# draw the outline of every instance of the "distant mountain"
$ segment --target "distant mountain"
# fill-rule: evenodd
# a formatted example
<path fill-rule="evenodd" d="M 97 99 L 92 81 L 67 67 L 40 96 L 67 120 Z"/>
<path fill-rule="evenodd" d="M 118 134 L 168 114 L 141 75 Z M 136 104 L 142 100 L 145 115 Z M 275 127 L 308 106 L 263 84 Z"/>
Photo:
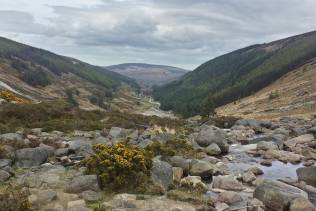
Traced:
<path fill-rule="evenodd" d="M 117 73 L 107 70 L 101 67 L 94 66 L 72 58 L 58 55 L 51 52 L 26 45 L 4 38 L 0 38 L 0 87 L 13 90 L 14 91 L 38 100 L 66 98 L 72 97 L 77 99 L 79 104 L 90 108 L 90 101 L 97 102 L 96 97 L 104 99 L 111 96 L 114 91 L 123 83 L 128 84 L 136 88 L 138 87 L 137 83 L 133 80 Z"/>
<path fill-rule="evenodd" d="M 178 80 L 160 87 L 154 91 L 154 95 L 155 99 L 160 101 L 163 109 L 168 110 L 173 110 L 187 117 L 198 114 L 208 105 L 207 102 L 213 102 L 215 106 L 220 106 L 250 95 L 256 92 L 270 84 L 285 74 L 307 63 L 312 59 L 316 57 L 316 31 L 280 40 L 266 44 L 254 45 L 229 53 L 211 60 L 203 64 L 193 71 L 188 73 Z"/>
<path fill-rule="evenodd" d="M 135 79 L 140 85 L 150 87 L 156 85 L 162 85 L 167 83 L 178 79 L 186 73 L 189 71 L 180 68 L 168 66 L 139 63 L 124 63 L 126 64 L 121 64 L 105 67 L 107 69 L 113 71 L 131 78 Z"/>

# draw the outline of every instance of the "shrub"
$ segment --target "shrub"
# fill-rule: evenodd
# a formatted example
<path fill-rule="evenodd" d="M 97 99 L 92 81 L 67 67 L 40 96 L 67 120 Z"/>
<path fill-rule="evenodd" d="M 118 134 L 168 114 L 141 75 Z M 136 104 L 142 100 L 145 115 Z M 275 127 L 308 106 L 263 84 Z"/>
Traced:
<path fill-rule="evenodd" d="M 2 98 L 9 102 L 14 101 L 17 103 L 22 104 L 30 103 L 30 100 L 26 99 L 26 98 L 19 96 L 16 94 L 12 92 L 7 90 L 2 90 L 4 91 L 0 91 L 0 98 Z"/>
<path fill-rule="evenodd" d="M 147 146 L 146 145 L 146 150 L 151 152 L 154 156 L 158 156 L 161 155 L 163 157 L 170 156 L 174 156 L 175 154 L 175 149 L 170 148 L 167 144 L 163 144 L 157 141 L 155 141 L 155 142 Z"/>
<path fill-rule="evenodd" d="M 120 144 L 116 144 L 112 146 L 109 146 L 101 144 L 94 145 L 94 150 L 95 154 L 83 161 L 84 164 L 87 168 L 87 173 L 91 174 L 95 174 L 99 175 L 101 186 L 108 188 L 115 191 L 130 190 L 136 188 L 146 181 L 148 181 L 150 174 L 150 170 L 152 166 L 152 162 L 150 154 L 144 150 L 130 145 Z"/>
<path fill-rule="evenodd" d="M 19 188 L 15 187 L 11 186 L 13 185 L 9 185 L 5 187 L 3 187 L 0 191 L 0 210 L 11 211 L 34 211 L 34 210 L 31 206 L 28 200 L 28 195 Z"/>

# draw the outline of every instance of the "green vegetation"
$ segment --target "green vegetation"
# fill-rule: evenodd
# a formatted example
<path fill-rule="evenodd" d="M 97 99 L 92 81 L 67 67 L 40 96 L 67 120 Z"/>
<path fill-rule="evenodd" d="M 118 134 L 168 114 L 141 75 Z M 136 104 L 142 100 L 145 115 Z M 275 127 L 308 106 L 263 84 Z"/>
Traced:
<path fill-rule="evenodd" d="M 34 210 L 31 206 L 28 200 L 28 195 L 21 190 L 21 188 L 15 187 L 11 185 L 5 185 L 0 188 L 0 208 L 1 210 L 10 211 L 34 211 Z"/>
<path fill-rule="evenodd" d="M 203 64 L 193 71 L 187 74 L 177 81 L 168 84 L 161 87 L 156 88 L 153 93 L 156 100 L 160 101 L 163 110 L 172 110 L 186 117 L 192 116 L 198 114 L 206 114 L 205 110 L 204 99 L 211 98 L 215 107 L 229 103 L 246 96 L 250 95 L 268 85 L 283 75 L 304 64 L 316 56 L 316 32 L 309 33 L 266 44 L 252 46 L 229 53 L 211 60 Z"/>
<path fill-rule="evenodd" d="M 11 66 L 17 70 L 21 75 L 21 79 L 30 84 L 44 86 L 49 84 L 50 82 L 46 72 L 41 68 L 45 68 L 47 72 L 59 76 L 63 73 L 71 73 L 94 84 L 98 85 L 108 90 L 114 90 L 123 83 L 129 84 L 138 89 L 139 88 L 135 81 L 119 74 L 104 69 L 104 68 L 91 65 L 68 57 L 60 56 L 45 50 L 35 48 L 9 40 L 10 39 L 0 38 L 0 58 L 5 59 L 11 62 Z"/>
<path fill-rule="evenodd" d="M 278 90 L 274 91 L 272 91 L 269 95 L 269 99 L 272 100 L 278 98 L 279 98 L 280 95 L 279 94 Z"/>
<path fill-rule="evenodd" d="M 101 186 L 109 190 L 121 191 L 132 190 L 139 187 L 142 183 L 147 182 L 150 176 L 150 170 L 152 166 L 152 158 L 150 154 L 144 150 L 131 145 L 118 144 L 111 146 L 100 144 L 94 146 L 95 154 L 86 159 L 83 163 L 87 168 L 87 174 L 95 174 L 99 175 Z"/>

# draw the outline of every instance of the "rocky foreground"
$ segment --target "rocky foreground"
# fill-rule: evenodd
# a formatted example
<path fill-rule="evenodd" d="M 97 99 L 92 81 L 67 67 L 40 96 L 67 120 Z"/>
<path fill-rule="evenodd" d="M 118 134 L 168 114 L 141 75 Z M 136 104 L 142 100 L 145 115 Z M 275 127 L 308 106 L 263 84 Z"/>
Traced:
<path fill-rule="evenodd" d="M 4 184 L 13 184 L 22 188 L 28 195 L 28 199 L 34 210 L 60 211 L 67 210 L 71 211 L 106 210 L 170 210 L 174 211 L 209 210 L 243 210 L 247 211 L 274 210 L 309 211 L 315 210 L 316 194 L 316 168 L 315 164 L 316 156 L 316 118 L 304 119 L 283 118 L 278 121 L 239 120 L 233 124 L 227 122 L 222 129 L 214 126 L 214 122 L 210 121 L 201 125 L 196 121 L 191 120 L 186 124 L 187 133 L 179 135 L 171 130 L 155 130 L 151 128 L 142 131 L 113 127 L 109 132 L 99 131 L 88 132 L 78 131 L 68 134 L 57 131 L 47 133 L 38 128 L 27 131 L 5 134 L 0 135 L 1 150 L 0 169 L 0 181 Z M 141 148 L 145 148 L 157 142 L 163 145 L 176 139 L 182 139 L 190 148 L 191 153 L 179 152 L 175 149 L 175 154 L 168 156 L 154 156 L 151 172 L 151 180 L 162 189 L 161 194 L 136 194 L 133 190 L 120 193 L 109 192 L 105 186 L 101 188 L 99 175 L 86 174 L 86 167 L 79 164 L 86 158 L 94 154 L 93 145 L 98 144 L 112 145 L 123 141 Z"/>

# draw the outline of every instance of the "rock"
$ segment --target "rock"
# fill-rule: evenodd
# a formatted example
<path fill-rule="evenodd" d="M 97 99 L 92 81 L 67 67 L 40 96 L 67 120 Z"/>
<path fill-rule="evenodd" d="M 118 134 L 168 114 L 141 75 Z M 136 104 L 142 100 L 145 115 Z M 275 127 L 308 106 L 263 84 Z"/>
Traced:
<path fill-rule="evenodd" d="M 12 162 L 10 159 L 0 159 L 0 169 L 1 169 L 7 166 L 11 166 Z"/>
<path fill-rule="evenodd" d="M 112 127 L 110 130 L 108 137 L 115 140 L 115 139 L 124 138 L 127 136 L 127 132 L 126 129 L 121 128 L 117 127 Z"/>
<path fill-rule="evenodd" d="M 211 177 L 217 170 L 216 166 L 205 161 L 199 160 L 192 160 L 191 165 L 190 172 L 189 170 L 190 175 L 195 176 L 201 176 L 203 178 Z"/>
<path fill-rule="evenodd" d="M 263 156 L 264 159 L 276 159 L 285 162 L 297 163 L 301 162 L 301 161 L 303 157 L 302 155 L 299 155 L 295 153 L 281 150 L 275 150 L 269 149 L 271 150 L 266 151 Z"/>
<path fill-rule="evenodd" d="M 88 190 L 86 191 L 85 191 L 81 193 L 81 197 L 87 202 L 90 203 L 94 203 L 101 200 L 102 199 L 102 195 L 99 193 L 94 191 Z"/>
<path fill-rule="evenodd" d="M 314 206 L 308 199 L 302 198 L 297 198 L 295 199 L 291 202 L 289 210 L 292 211 L 315 211 L 315 207 Z"/>
<path fill-rule="evenodd" d="M 272 160 L 264 159 L 260 162 L 261 165 L 270 167 L 271 165 L 272 167 Z"/>
<path fill-rule="evenodd" d="M 185 174 L 187 174 L 188 173 L 190 168 L 190 164 L 191 160 L 190 159 L 186 159 L 181 156 L 174 156 L 170 158 L 170 164 L 174 167 L 178 167 L 182 168 Z"/>
<path fill-rule="evenodd" d="M 92 211 L 92 209 L 84 207 L 74 207 L 67 209 L 67 211 Z"/>
<path fill-rule="evenodd" d="M 21 143 L 23 144 L 24 142 L 24 140 L 21 134 L 15 133 L 8 133 L 0 135 L 0 140 L 1 142 L 12 143 L 16 142 Z"/>
<path fill-rule="evenodd" d="M 180 185 L 181 183 L 181 186 L 198 191 L 205 192 L 207 191 L 207 186 L 202 182 L 201 177 L 197 176 L 190 176 L 186 177 L 182 179 L 181 180 Z"/>
<path fill-rule="evenodd" d="M 42 148 L 38 147 L 34 148 L 25 148 L 18 150 L 15 152 L 15 156 L 16 158 L 15 163 L 17 167 L 29 167 L 38 166 L 46 162 L 48 158 L 48 154 L 46 150 Z"/>
<path fill-rule="evenodd" d="M 179 167 L 172 167 L 173 175 L 173 181 L 177 183 L 181 183 L 180 182 L 183 176 L 183 169 Z"/>
<path fill-rule="evenodd" d="M 305 144 L 310 142 L 314 140 L 314 136 L 310 134 L 305 134 L 289 140 L 284 143 L 285 145 L 291 149 L 297 145 L 300 144 Z"/>
<path fill-rule="evenodd" d="M 229 205 L 228 205 L 225 203 L 216 203 L 215 209 L 217 210 L 215 211 L 229 211 Z"/>
<path fill-rule="evenodd" d="M 266 128 L 270 128 L 272 125 L 273 124 L 269 121 L 260 120 L 250 119 L 241 119 L 237 121 L 236 121 L 235 125 L 242 125 L 246 127 L 249 127 L 257 129 L 262 127 Z"/>
<path fill-rule="evenodd" d="M 151 177 L 154 182 L 161 185 L 166 189 L 167 189 L 169 185 L 173 184 L 173 175 L 172 166 L 168 163 L 160 160 L 156 158 L 154 158 L 153 161 L 153 166 L 151 170 Z"/>
<path fill-rule="evenodd" d="M 54 191 L 49 189 L 50 190 L 40 190 L 37 195 L 38 197 L 37 196 L 37 201 L 38 203 L 44 205 L 42 204 L 47 204 L 51 202 L 57 198 L 57 192 Z"/>
<path fill-rule="evenodd" d="M 263 151 L 272 150 L 278 150 L 278 146 L 274 143 L 272 142 L 260 141 L 257 145 L 257 150 L 265 150 Z"/>
<path fill-rule="evenodd" d="M 308 147 L 303 147 L 302 150 L 302 155 L 306 157 L 304 158 L 312 159 L 316 160 L 316 150 L 312 148 Z"/>
<path fill-rule="evenodd" d="M 65 192 L 70 193 L 80 193 L 87 190 L 99 191 L 100 190 L 97 177 L 96 175 L 82 175 L 84 176 L 80 176 L 76 177 L 66 185 L 65 190 Z"/>
<path fill-rule="evenodd" d="M 216 143 L 214 143 L 210 144 L 207 148 L 206 146 L 205 151 L 208 155 L 212 156 L 216 155 L 220 155 L 221 154 L 221 150 Z"/>
<path fill-rule="evenodd" d="M 78 200 L 74 201 L 69 201 L 67 204 L 68 209 L 72 208 L 79 207 L 81 208 L 86 206 L 86 204 L 84 200 Z"/>
<path fill-rule="evenodd" d="M 55 156 L 57 157 L 60 157 L 67 156 L 69 152 L 69 149 L 67 148 L 59 148 L 61 149 L 57 149 L 55 152 Z"/>
<path fill-rule="evenodd" d="M 273 210 L 287 210 L 287 209 L 292 201 L 297 198 L 303 198 L 307 199 L 307 193 L 297 188 L 278 181 L 274 181 L 265 179 L 261 181 L 255 189 L 254 194 L 253 196 L 264 203 L 265 206 Z"/>
<path fill-rule="evenodd" d="M 4 182 L 8 180 L 11 176 L 10 173 L 6 172 L 8 171 L 0 170 L 0 182 Z"/>
<path fill-rule="evenodd" d="M 247 172 L 251 172 L 255 175 L 260 175 L 264 174 L 263 169 L 262 171 L 259 167 L 253 166 L 254 167 L 250 167 L 247 171 Z"/>
<path fill-rule="evenodd" d="M 76 155 L 80 155 L 84 156 L 89 155 L 93 153 L 92 146 L 91 142 L 85 139 L 74 139 L 76 140 L 69 141 L 69 150 L 70 154 L 72 152 L 78 154 Z"/>
<path fill-rule="evenodd" d="M 242 177 L 242 180 L 247 183 L 250 183 L 256 180 L 256 177 L 253 172 L 249 171 L 245 173 L 244 173 Z"/>
<path fill-rule="evenodd" d="M 221 150 L 222 153 L 227 153 L 229 150 L 229 146 L 226 140 L 227 136 L 227 132 L 216 127 L 208 126 L 204 125 L 198 135 L 196 139 L 196 141 L 200 146 L 205 147 L 206 147 L 213 143 L 216 143 Z"/>
<path fill-rule="evenodd" d="M 302 167 L 297 169 L 296 172 L 298 177 L 298 181 L 303 181 L 307 183 L 305 184 L 311 185 L 315 187 L 316 187 L 316 166 L 311 166 L 309 167 Z"/>
<path fill-rule="evenodd" d="M 313 160 L 306 160 L 308 161 L 304 161 L 303 164 L 303 165 L 307 167 L 310 166 L 314 166 L 315 165 L 315 161 Z"/>
<path fill-rule="evenodd" d="M 214 188 L 227 190 L 238 191 L 244 190 L 245 188 L 240 182 L 235 179 L 233 175 L 225 175 L 223 176 L 217 176 L 213 177 L 213 182 L 212 187 Z"/>
<path fill-rule="evenodd" d="M 313 127 L 307 130 L 307 133 L 314 135 L 315 138 L 316 136 L 316 126 Z"/>
<path fill-rule="evenodd" d="M 45 150 L 46 150 L 46 151 L 48 155 L 48 157 L 52 157 L 54 155 L 55 149 L 54 147 L 49 146 L 42 143 L 38 146 L 41 148 Z"/>
<path fill-rule="evenodd" d="M 223 202 L 230 205 L 238 202 L 242 201 L 242 199 L 240 195 L 236 192 L 230 191 L 227 191 L 220 193 L 217 200 L 221 202 Z"/>
<path fill-rule="evenodd" d="M 260 201 L 257 199 L 255 198 L 253 199 L 247 203 L 248 209 L 247 207 L 247 211 L 264 211 L 264 204 Z"/>

